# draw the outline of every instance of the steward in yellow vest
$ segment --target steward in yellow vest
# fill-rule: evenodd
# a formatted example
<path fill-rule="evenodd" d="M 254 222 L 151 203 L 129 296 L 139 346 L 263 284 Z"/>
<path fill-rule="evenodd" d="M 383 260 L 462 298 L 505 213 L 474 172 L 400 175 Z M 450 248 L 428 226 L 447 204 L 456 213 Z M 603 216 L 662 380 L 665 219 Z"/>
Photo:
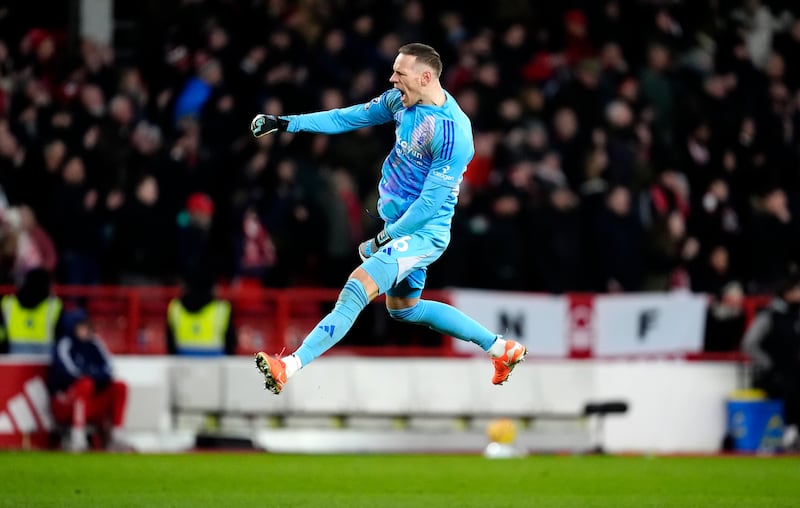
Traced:
<path fill-rule="evenodd" d="M 45 269 L 35 269 L 28 272 L 16 294 L 4 295 L 0 301 L 0 315 L 2 319 L 2 328 L 0 332 L 0 353 L 25 354 L 50 354 L 61 327 L 62 302 L 60 298 L 51 294 L 50 274 Z"/>
<path fill-rule="evenodd" d="M 211 356 L 235 354 L 237 340 L 231 317 L 231 306 L 229 302 L 216 298 L 211 283 L 195 282 L 187 287 L 183 295 L 170 301 L 167 312 L 167 347 L 170 354 L 193 356 Z"/>

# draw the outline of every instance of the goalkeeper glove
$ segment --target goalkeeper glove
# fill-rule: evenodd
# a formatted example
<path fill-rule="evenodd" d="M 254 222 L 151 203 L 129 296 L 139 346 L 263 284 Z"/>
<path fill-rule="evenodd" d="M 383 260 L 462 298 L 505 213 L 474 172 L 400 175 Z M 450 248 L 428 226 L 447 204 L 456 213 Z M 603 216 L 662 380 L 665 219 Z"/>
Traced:
<path fill-rule="evenodd" d="M 288 127 L 289 121 L 277 116 L 273 115 L 258 114 L 252 119 L 250 129 L 253 136 L 257 138 L 279 131 L 286 131 Z"/>
<path fill-rule="evenodd" d="M 362 262 L 365 261 L 380 250 L 380 248 L 389 243 L 393 239 L 386 233 L 385 228 L 374 238 L 361 243 L 358 248 L 358 252 Z"/>

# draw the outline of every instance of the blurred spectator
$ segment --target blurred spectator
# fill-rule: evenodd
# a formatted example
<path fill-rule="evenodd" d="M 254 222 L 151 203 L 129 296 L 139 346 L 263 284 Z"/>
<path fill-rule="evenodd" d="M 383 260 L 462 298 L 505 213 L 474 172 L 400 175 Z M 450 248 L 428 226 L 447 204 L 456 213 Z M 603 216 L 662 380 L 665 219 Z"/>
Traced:
<path fill-rule="evenodd" d="M 50 94 L 54 93 L 58 87 L 63 57 L 54 34 L 47 30 L 39 27 L 34 27 L 27 32 L 20 43 L 20 50 L 23 66 L 27 67 L 33 76 L 42 82 Z"/>
<path fill-rule="evenodd" d="M 36 162 L 31 151 L 20 140 L 18 135 L 13 132 L 10 125 L 0 118 L 0 183 L 10 205 L 38 202 L 36 194 L 39 183 L 37 179 Z"/>
<path fill-rule="evenodd" d="M 744 292 L 742 286 L 737 282 L 730 282 L 712 295 L 707 309 L 704 336 L 704 344 L 703 351 L 708 352 L 734 352 L 739 351 L 746 324 L 746 317 L 744 311 Z"/>
<path fill-rule="evenodd" d="M 678 212 L 684 217 L 689 217 L 691 209 L 688 183 L 684 174 L 673 169 L 668 168 L 660 172 L 644 194 L 645 207 L 644 214 L 647 227 L 651 226 L 660 217 L 665 217 L 674 211 Z"/>
<path fill-rule="evenodd" d="M 88 315 L 81 308 L 68 313 L 65 319 L 65 332 L 52 349 L 52 359 L 48 376 L 48 386 L 51 396 L 51 408 L 55 422 L 69 428 L 68 449 L 74 452 L 86 451 L 90 445 L 87 432 L 90 424 L 98 437 L 96 445 L 101 448 L 120 450 L 128 448 L 123 432 L 123 428 L 127 397 L 127 384 L 114 377 L 110 356 L 101 338 L 95 333 Z"/>
<path fill-rule="evenodd" d="M 643 98 L 652 106 L 654 117 L 653 121 L 654 133 L 657 143 L 661 146 L 669 146 L 673 143 L 674 112 L 675 94 L 673 81 L 671 75 L 672 57 L 668 48 L 662 44 L 652 43 L 647 50 L 647 63 L 638 75 Z"/>
<path fill-rule="evenodd" d="M 536 271 L 542 283 L 541 289 L 547 292 L 558 294 L 582 289 L 583 267 L 582 221 L 578 209 L 579 204 L 578 197 L 566 187 L 557 187 L 549 193 L 544 207 L 538 211 L 532 233 L 536 241 L 532 248 Z"/>
<path fill-rule="evenodd" d="M 49 354 L 53 344 L 62 329 L 62 300 L 51 293 L 51 276 L 45 269 L 35 268 L 26 273 L 24 279 L 15 294 L 5 295 L 0 301 L 2 324 L 2 340 L 0 340 L 0 353 Z"/>
<path fill-rule="evenodd" d="M 697 261 L 692 264 L 692 272 L 691 276 L 692 290 L 699 293 L 705 293 L 711 295 L 719 295 L 723 289 L 733 283 L 741 285 L 740 278 L 732 264 L 729 250 L 724 244 L 713 244 L 699 253 Z"/>
<path fill-rule="evenodd" d="M 120 283 L 130 285 L 160 285 L 174 279 L 175 245 L 175 237 L 172 219 L 164 221 L 164 208 L 160 199 L 158 181 L 151 175 L 146 175 L 137 183 L 134 194 L 131 198 L 126 200 L 118 212 L 118 219 L 114 226 L 114 238 L 113 257 L 118 263 Z"/>
<path fill-rule="evenodd" d="M 196 119 L 199 117 L 202 110 L 216 88 L 222 83 L 223 75 L 223 68 L 219 61 L 215 59 L 210 59 L 201 63 L 197 74 L 189 80 L 177 96 L 174 111 L 174 121 L 176 125 L 180 124 L 185 118 Z"/>
<path fill-rule="evenodd" d="M 749 246 L 751 292 L 771 293 L 786 272 L 798 267 L 798 243 L 800 239 L 800 231 L 798 231 L 798 223 L 790 209 L 785 191 L 780 188 L 771 188 L 764 193 L 758 202 L 748 226 Z"/>
<path fill-rule="evenodd" d="M 595 236 L 593 242 L 596 259 L 588 260 L 597 267 L 599 287 L 595 289 L 604 292 L 640 291 L 643 280 L 643 261 L 641 251 L 644 244 L 644 238 L 641 224 L 632 207 L 630 190 L 622 186 L 616 186 L 607 191 L 605 206 L 595 218 L 592 227 Z"/>
<path fill-rule="evenodd" d="M 646 272 L 643 288 L 648 291 L 665 291 L 673 289 L 688 289 L 690 286 L 688 266 L 698 254 L 699 246 L 697 239 L 687 235 L 685 220 L 683 215 L 676 210 L 663 217 L 659 217 L 647 234 L 646 254 L 645 258 Z"/>
<path fill-rule="evenodd" d="M 791 20 L 792 16 L 789 12 L 785 11 L 778 16 L 773 13 L 769 5 L 761 0 L 743 0 L 742 7 L 734 10 L 731 15 L 734 20 L 740 23 L 745 31 L 746 36 L 748 56 L 757 67 L 764 65 L 771 47 L 774 33 L 785 28 Z"/>
<path fill-rule="evenodd" d="M 178 216 L 177 233 L 177 256 L 178 264 L 177 268 L 179 277 L 186 280 L 200 273 L 210 273 L 214 267 L 210 243 L 211 237 L 211 230 L 215 207 L 214 203 L 208 195 L 203 193 L 192 193 L 187 200 L 185 210 Z"/>
<path fill-rule="evenodd" d="M 477 152 L 464 181 L 472 186 L 469 218 L 453 231 L 453 243 L 469 244 L 485 234 L 504 244 L 530 237 L 529 211 L 542 209 L 555 181 L 566 177 L 566 188 L 579 197 L 574 209 L 585 221 L 577 242 L 607 248 L 602 239 L 610 222 L 601 200 L 610 187 L 625 187 L 631 195 L 630 215 L 644 237 L 659 236 L 652 230 L 677 208 L 686 222 L 687 236 L 697 238 L 701 260 L 717 245 L 724 245 L 746 293 L 769 292 L 784 264 L 798 264 L 792 218 L 800 207 L 800 167 L 798 116 L 800 110 L 799 9 L 788 2 L 742 1 L 693 4 L 610 0 L 537 6 L 523 2 L 503 2 L 485 9 L 417 1 L 404 2 L 394 18 L 378 0 L 357 3 L 270 3 L 190 2 L 177 9 L 132 8 L 148 33 L 139 46 L 120 38 L 110 47 L 88 39 L 71 40 L 66 25 L 32 26 L 13 3 L 3 12 L 10 28 L 0 43 L 0 185 L 10 206 L 28 205 L 55 243 L 59 260 L 56 278 L 66 284 L 175 282 L 185 251 L 178 252 L 172 223 L 192 193 L 208 194 L 216 206 L 210 241 L 215 275 L 230 277 L 238 270 L 242 211 L 251 206 L 274 243 L 278 261 L 270 268 L 260 259 L 264 285 L 328 284 L 348 237 L 328 235 L 329 219 L 343 219 L 342 210 L 326 216 L 333 195 L 327 180 L 334 170 L 337 189 L 347 188 L 348 229 L 355 228 L 356 201 L 366 203 L 374 192 L 374 170 L 390 128 L 359 129 L 340 136 L 299 140 L 290 134 L 252 142 L 244 126 L 255 110 L 280 113 L 318 102 L 321 110 L 372 99 L 388 76 L 398 47 L 409 38 L 438 42 L 448 70 L 442 81 L 472 120 Z M 608 291 L 599 258 L 588 263 L 579 285 Z M 156 202 L 146 206 L 134 195 L 149 175 L 155 178 Z M 492 212 L 495 204 L 508 204 L 512 193 L 525 221 Z M 766 210 L 783 206 L 761 206 L 769 190 L 783 191 L 787 213 Z M 509 192 L 507 175 L 523 181 L 524 167 L 536 167 L 524 192 Z M 455 268 L 451 286 L 477 284 L 475 273 Z M 513 283 L 522 290 L 539 290 L 543 281 L 527 274 Z M 624 253 L 639 273 L 645 263 L 645 250 Z M 11 265 L 0 266 L 0 280 L 12 281 Z M 502 278 L 481 283 L 488 287 L 506 285 L 511 280 Z M 613 288 L 632 292 L 643 286 L 629 283 Z M 487 273 L 505 272 L 509 267 L 486 266 Z M 517 264 L 487 256 L 485 262 Z M 267 26 L 268 37 L 252 36 Z M 360 227 L 372 225 L 363 213 Z"/>
<path fill-rule="evenodd" d="M 633 110 L 629 104 L 623 100 L 615 99 L 608 103 L 605 113 L 605 120 L 607 125 L 606 150 L 609 161 L 607 170 L 604 178 L 611 184 L 623 185 L 632 190 L 637 183 L 640 148 L 640 141 L 636 131 L 635 118 Z"/>
<path fill-rule="evenodd" d="M 104 247 L 101 239 L 99 194 L 89 181 L 83 158 L 74 155 L 66 161 L 61 172 L 61 180 L 54 184 L 53 199 L 57 213 L 53 219 L 54 229 L 56 233 L 55 241 L 61 255 L 59 270 L 60 280 L 67 284 L 81 284 L 88 285 L 97 284 L 100 280 L 100 258 Z"/>
<path fill-rule="evenodd" d="M 739 247 L 742 231 L 741 219 L 731 199 L 729 185 L 724 179 L 716 178 L 707 185 L 705 192 L 700 200 L 699 206 L 693 207 L 692 214 L 688 217 L 691 234 L 695 235 L 708 245 L 724 245 L 731 249 L 735 249 Z"/>
<path fill-rule="evenodd" d="M 324 189 L 320 191 L 320 204 L 325 209 L 326 227 L 328 241 L 325 250 L 321 281 L 324 286 L 331 287 L 337 287 L 346 279 L 352 270 L 353 253 L 364 236 L 361 225 L 362 207 L 356 192 L 354 181 L 348 172 L 342 168 L 337 168 L 332 171 L 323 173 Z"/>
<path fill-rule="evenodd" d="M 521 233 L 526 222 L 520 196 L 511 189 L 493 199 L 489 214 L 492 225 L 485 233 L 482 254 L 486 262 L 486 271 L 481 286 L 509 290 L 519 289 L 525 280 L 524 274 L 530 270 L 526 265 L 531 262 L 525 255 L 524 239 Z M 502 242 L 507 248 L 500 249 L 494 248 Z"/>
<path fill-rule="evenodd" d="M 795 18 L 787 31 L 776 34 L 774 41 L 774 50 L 778 52 L 783 58 L 786 68 L 785 80 L 788 86 L 793 90 L 800 88 L 800 66 L 794 57 L 800 50 L 800 18 Z"/>
<path fill-rule="evenodd" d="M 195 274 L 186 281 L 182 295 L 170 301 L 167 312 L 167 325 L 166 332 L 168 354 L 187 356 L 214 356 L 236 354 L 237 339 L 231 315 L 231 307 L 230 303 L 215 296 L 213 282 L 207 274 Z"/>
<path fill-rule="evenodd" d="M 549 138 L 550 145 L 558 155 L 570 187 L 575 188 L 579 185 L 582 177 L 580 162 L 583 156 L 582 149 L 584 141 L 581 136 L 586 134 L 575 110 L 570 107 L 566 106 L 558 109 L 553 113 L 552 128 Z"/>
<path fill-rule="evenodd" d="M 254 206 L 248 206 L 241 217 L 240 234 L 235 237 L 235 265 L 234 274 L 236 282 L 254 281 L 260 284 L 268 280 L 269 274 L 277 262 L 276 248 L 271 236 L 265 227 Z"/>
<path fill-rule="evenodd" d="M 319 278 L 321 250 L 325 244 L 321 239 L 326 238 L 322 213 L 311 193 L 300 181 L 299 170 L 296 160 L 288 159 L 278 162 L 275 177 L 277 179 L 271 187 L 272 192 L 265 197 L 264 225 L 274 236 L 282 279 L 276 282 L 280 284 L 292 283 L 297 284 L 307 284 Z"/>
<path fill-rule="evenodd" d="M 784 401 L 784 411 L 787 434 L 794 437 L 787 444 L 791 447 L 797 447 L 797 433 L 800 422 L 800 279 L 795 275 L 781 280 L 768 307 L 760 311 L 748 328 L 742 342 L 743 349 L 750 357 L 753 363 L 752 386 L 765 390 L 769 397 Z"/>
<path fill-rule="evenodd" d="M 54 275 L 58 257 L 54 243 L 48 232 L 40 226 L 32 209 L 26 205 L 21 205 L 7 210 L 4 218 L 9 224 L 12 229 L 9 235 L 4 241 L 4 250 L 11 253 L 10 271 L 12 280 L 18 284 L 22 282 L 28 271 L 38 268 L 46 270 L 49 274 Z"/>
<path fill-rule="evenodd" d="M 586 57 L 574 63 L 574 71 L 571 79 L 562 85 L 552 99 L 551 104 L 555 109 L 568 108 L 573 111 L 580 112 L 580 119 L 581 127 L 585 132 L 589 132 L 601 122 L 603 105 L 601 101 L 601 95 L 598 90 L 601 69 L 599 60 Z"/>

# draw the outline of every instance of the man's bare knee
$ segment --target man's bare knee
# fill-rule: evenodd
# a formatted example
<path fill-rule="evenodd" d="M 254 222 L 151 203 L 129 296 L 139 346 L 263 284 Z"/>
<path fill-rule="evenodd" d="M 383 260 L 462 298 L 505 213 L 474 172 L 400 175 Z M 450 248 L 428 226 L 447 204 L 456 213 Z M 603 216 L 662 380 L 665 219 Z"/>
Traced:
<path fill-rule="evenodd" d="M 369 301 L 371 301 L 379 295 L 379 288 L 377 284 L 369 274 L 362 268 L 358 266 L 351 274 L 349 278 L 357 280 L 361 282 L 367 294 Z"/>

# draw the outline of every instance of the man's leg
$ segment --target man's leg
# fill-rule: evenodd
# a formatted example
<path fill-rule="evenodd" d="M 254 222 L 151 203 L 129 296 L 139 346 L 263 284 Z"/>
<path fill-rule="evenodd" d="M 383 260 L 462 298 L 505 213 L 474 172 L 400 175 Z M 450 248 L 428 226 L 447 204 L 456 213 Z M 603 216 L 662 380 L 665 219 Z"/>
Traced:
<path fill-rule="evenodd" d="M 283 358 L 273 358 L 261 352 L 256 355 L 256 365 L 265 377 L 265 387 L 276 394 L 280 393 L 287 380 L 301 368 L 321 355 L 342 339 L 350 329 L 360 313 L 370 301 L 377 297 L 380 291 L 378 285 L 363 268 L 359 267 L 352 274 L 344 286 L 332 311 L 322 319 L 304 340 L 301 346 L 290 356 Z"/>
<path fill-rule="evenodd" d="M 99 393 L 95 394 L 89 405 L 89 410 L 87 416 L 88 421 L 99 426 L 104 432 L 108 432 L 110 424 L 110 436 L 106 435 L 103 441 L 106 442 L 110 438 L 109 446 L 122 449 L 124 438 L 122 434 L 122 428 L 124 421 L 124 416 L 127 400 L 127 385 L 121 381 L 112 381 L 112 383 Z"/>
<path fill-rule="evenodd" d="M 86 430 L 87 415 L 90 402 L 94 389 L 94 384 L 90 377 L 82 377 L 75 381 L 71 387 L 64 392 L 56 394 L 51 402 L 54 417 L 56 421 L 68 423 L 70 428 L 70 440 L 67 447 L 72 451 L 79 452 L 88 449 L 89 445 Z"/>
<path fill-rule="evenodd" d="M 425 279 L 425 271 L 421 269 L 413 272 L 396 286 L 387 292 L 387 309 L 391 317 L 397 320 L 426 326 L 438 332 L 463 340 L 475 343 L 491 356 L 495 367 L 494 384 L 501 384 L 506 381 L 514 367 L 522 361 L 527 351 L 522 345 L 514 341 L 507 341 L 451 305 L 439 302 L 420 299 Z"/>

